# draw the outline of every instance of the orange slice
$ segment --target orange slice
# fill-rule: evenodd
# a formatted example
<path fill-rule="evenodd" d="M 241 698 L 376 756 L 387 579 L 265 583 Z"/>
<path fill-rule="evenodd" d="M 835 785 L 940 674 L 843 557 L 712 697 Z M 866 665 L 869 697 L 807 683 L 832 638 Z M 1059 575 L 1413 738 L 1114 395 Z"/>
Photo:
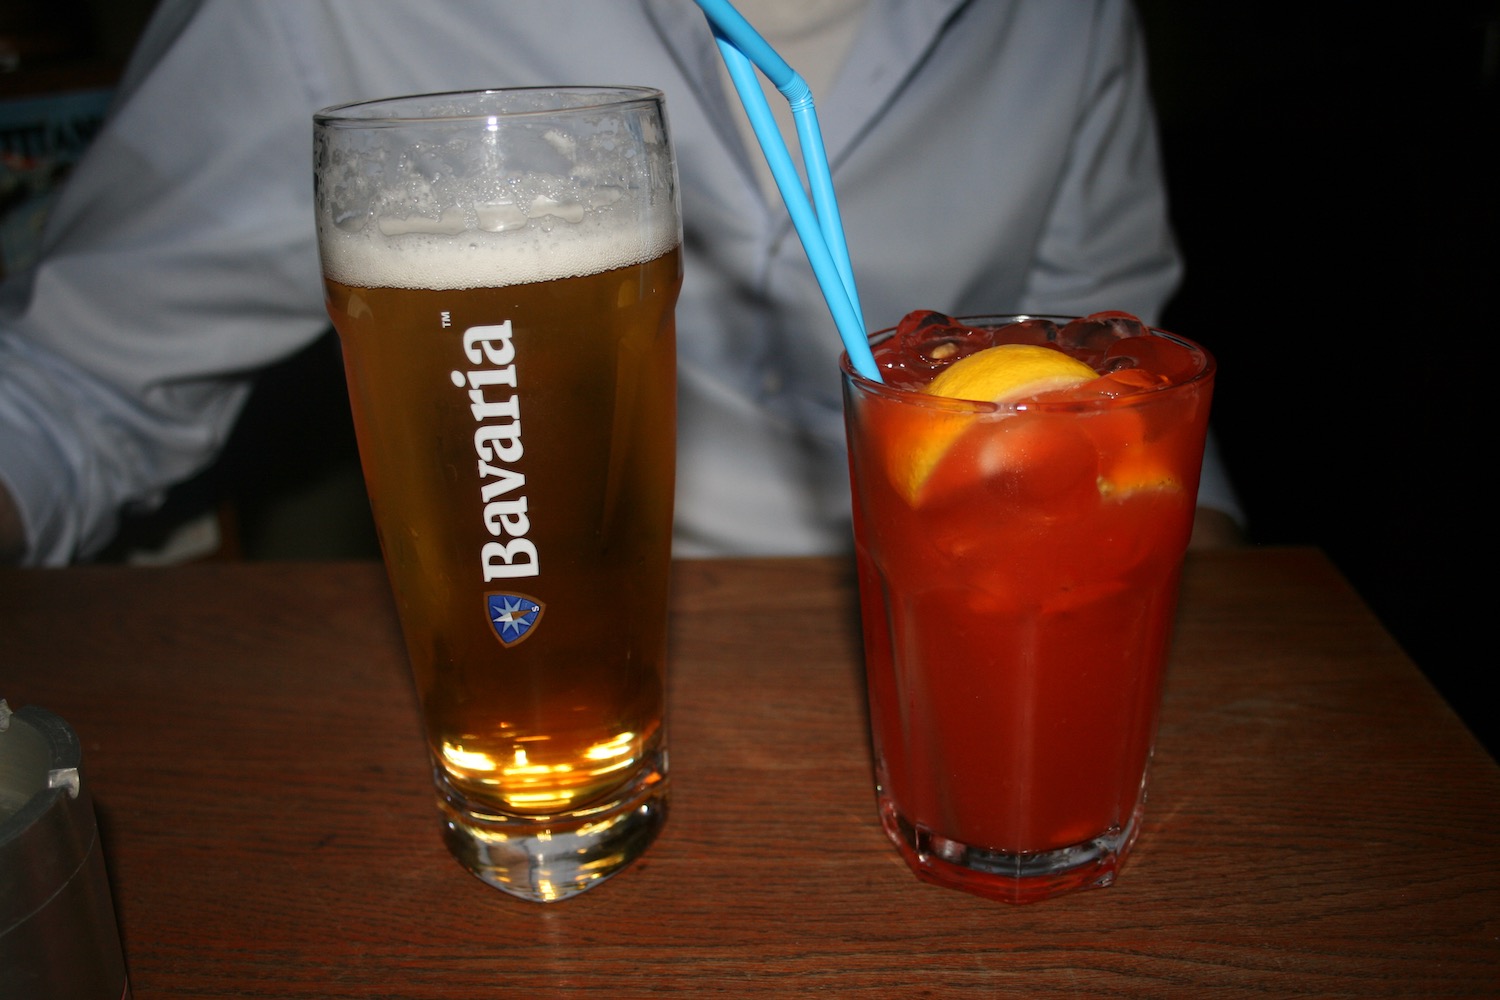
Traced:
<path fill-rule="evenodd" d="M 1068 388 L 1099 377 L 1089 366 L 1059 351 L 1035 345 L 1007 344 L 991 347 L 964 358 L 945 369 L 923 390 L 930 395 L 982 402 L 1013 403 L 1044 393 Z M 923 414 L 918 424 L 921 433 L 906 435 L 891 457 L 890 470 L 895 487 L 915 505 L 934 468 L 972 421 L 970 413 L 936 410 Z"/>

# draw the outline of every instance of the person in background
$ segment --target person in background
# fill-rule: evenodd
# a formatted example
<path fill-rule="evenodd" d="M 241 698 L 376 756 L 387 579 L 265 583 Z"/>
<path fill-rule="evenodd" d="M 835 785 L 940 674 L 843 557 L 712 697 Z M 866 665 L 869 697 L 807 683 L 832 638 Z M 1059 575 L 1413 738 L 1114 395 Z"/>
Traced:
<path fill-rule="evenodd" d="M 0 289 L 0 555 L 31 565 L 85 560 L 111 541 L 122 512 L 153 505 L 222 450 L 258 372 L 304 347 L 327 330 L 311 211 L 311 114 L 322 106 L 405 93 L 566 83 L 645 84 L 665 91 L 681 181 L 686 277 L 679 305 L 679 457 L 675 551 L 682 556 L 835 552 L 849 547 L 849 501 L 837 367 L 839 340 L 789 219 L 769 180 L 700 11 L 688 0 L 525 0 L 371 5 L 355 0 L 163 0 L 127 68 L 112 114 L 55 205 L 38 262 Z M 887 327 L 916 307 L 963 313 L 1130 311 L 1152 321 L 1178 283 L 1181 265 L 1170 233 L 1140 35 L 1128 0 L 744 0 L 738 6 L 813 87 L 868 325 Z M 1200 492 L 1200 542 L 1233 538 L 1239 508 L 1212 450 Z"/>

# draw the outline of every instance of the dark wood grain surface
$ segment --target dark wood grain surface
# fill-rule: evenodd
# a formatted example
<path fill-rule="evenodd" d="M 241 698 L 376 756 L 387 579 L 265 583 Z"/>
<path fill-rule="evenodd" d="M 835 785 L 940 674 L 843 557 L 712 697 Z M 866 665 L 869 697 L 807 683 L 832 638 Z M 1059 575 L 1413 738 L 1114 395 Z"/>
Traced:
<path fill-rule="evenodd" d="M 874 813 L 849 564 L 833 560 L 704 561 L 677 566 L 671 713 L 673 808 L 665 834 L 638 865 L 585 896 L 549 908 L 513 901 L 461 871 L 440 843 L 415 705 L 381 569 L 372 564 L 220 564 L 168 569 L 107 568 L 0 572 L 0 697 L 56 711 L 78 731 L 101 822 L 135 997 L 444 997 L 614 995 L 940 996 L 949 994 L 1491 996 L 1500 988 L 1500 771 L 1320 553 L 1286 548 L 1193 556 L 1189 561 L 1144 834 L 1115 887 L 1017 908 L 916 882 L 883 838 Z"/>

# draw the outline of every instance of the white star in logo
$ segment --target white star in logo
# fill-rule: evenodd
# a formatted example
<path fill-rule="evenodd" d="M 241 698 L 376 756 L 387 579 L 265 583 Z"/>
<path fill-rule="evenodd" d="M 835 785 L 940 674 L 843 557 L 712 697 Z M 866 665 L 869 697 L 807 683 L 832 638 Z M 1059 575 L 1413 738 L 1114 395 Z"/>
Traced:
<path fill-rule="evenodd" d="M 522 632 L 527 624 L 524 620 L 525 616 L 534 612 L 537 608 L 530 603 L 507 597 L 503 599 L 498 611 L 493 620 L 498 630 L 509 637 Z"/>

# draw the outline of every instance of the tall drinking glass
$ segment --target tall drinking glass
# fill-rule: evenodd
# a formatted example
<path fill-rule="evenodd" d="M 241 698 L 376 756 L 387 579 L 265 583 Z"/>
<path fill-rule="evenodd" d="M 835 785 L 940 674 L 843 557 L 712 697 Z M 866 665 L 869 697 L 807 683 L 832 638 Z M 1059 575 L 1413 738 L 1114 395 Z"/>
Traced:
<path fill-rule="evenodd" d="M 844 371 L 861 599 L 879 809 L 886 832 L 918 877 L 1013 903 L 1111 883 L 1139 831 L 1180 568 L 1191 530 L 1214 373 L 1213 359 L 1197 345 L 1114 315 L 1074 322 L 985 318 L 877 336 L 875 355 L 885 372 L 884 385 Z M 1007 403 L 942 398 L 921 388 L 950 363 L 995 344 L 1025 344 L 1045 358 L 1055 348 L 1103 376 Z"/>
<path fill-rule="evenodd" d="M 655 838 L 666 815 L 665 647 L 674 465 L 675 381 L 674 307 L 681 280 L 679 194 L 660 92 L 628 88 L 552 88 L 413 96 L 326 109 L 314 116 L 317 227 L 328 310 L 339 332 L 364 474 L 420 700 L 447 845 L 460 862 L 488 883 L 521 898 L 550 902 L 584 891 L 630 864 Z"/>

